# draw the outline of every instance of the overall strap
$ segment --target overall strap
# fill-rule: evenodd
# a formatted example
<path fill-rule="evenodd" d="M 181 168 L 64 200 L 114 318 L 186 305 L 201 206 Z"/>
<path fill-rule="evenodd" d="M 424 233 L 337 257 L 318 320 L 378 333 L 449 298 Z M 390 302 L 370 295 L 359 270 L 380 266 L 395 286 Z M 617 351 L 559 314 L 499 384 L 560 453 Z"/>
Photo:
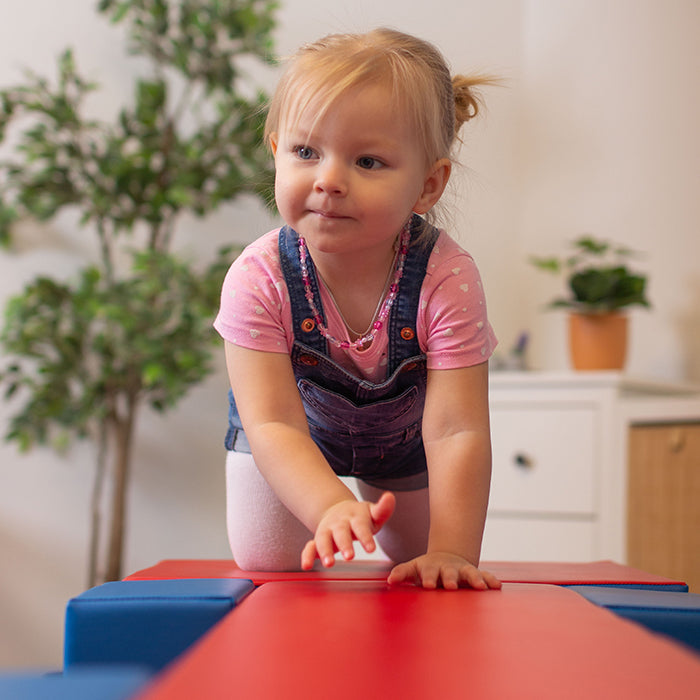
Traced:
<path fill-rule="evenodd" d="M 427 226 L 421 217 L 414 214 L 411 223 L 411 238 L 398 293 L 390 312 L 387 331 L 389 336 L 387 376 L 391 375 L 405 359 L 421 356 L 416 327 L 420 293 L 431 253 L 439 234 L 438 229 Z M 299 236 L 291 227 L 285 226 L 280 230 L 278 243 L 281 267 L 289 293 L 292 315 L 294 337 L 296 341 L 324 355 L 329 356 L 328 341 L 322 336 L 311 317 L 303 286 L 298 244 Z M 309 278 L 316 306 L 325 325 L 326 320 L 321 299 L 317 274 L 312 259 L 307 258 Z"/>
<path fill-rule="evenodd" d="M 411 223 L 411 238 L 409 250 L 404 266 L 403 275 L 399 284 L 399 291 L 391 311 L 388 330 L 389 338 L 387 376 L 391 376 L 396 369 L 404 360 L 422 355 L 417 335 L 417 321 L 420 293 L 425 276 L 428 262 L 439 233 L 439 229 L 427 225 L 422 218 L 414 214 Z"/>
<path fill-rule="evenodd" d="M 322 354 L 329 356 L 328 341 L 321 335 L 310 313 L 309 307 L 305 294 L 299 257 L 299 234 L 290 227 L 285 225 L 279 232 L 278 244 L 281 267 L 288 290 L 291 307 L 294 337 L 296 341 Z M 321 298 L 316 270 L 313 261 L 309 258 L 307 264 L 309 279 L 315 302 L 325 326 L 326 320 Z"/>

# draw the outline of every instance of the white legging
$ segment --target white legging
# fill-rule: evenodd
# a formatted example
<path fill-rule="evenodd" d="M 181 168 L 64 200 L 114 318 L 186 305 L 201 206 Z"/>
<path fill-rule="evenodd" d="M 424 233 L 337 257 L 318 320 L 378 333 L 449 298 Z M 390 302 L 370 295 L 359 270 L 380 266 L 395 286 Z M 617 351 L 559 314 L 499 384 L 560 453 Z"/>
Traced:
<path fill-rule="evenodd" d="M 259 471 L 251 454 L 229 451 L 226 460 L 227 522 L 228 537 L 234 560 L 242 569 L 256 571 L 299 570 L 300 556 L 305 543 L 314 536 L 280 501 Z M 428 488 L 412 491 L 396 491 L 396 509 L 391 518 L 376 536 L 377 541 L 389 560 L 396 562 L 406 561 L 425 552 L 427 547 L 429 524 Z M 377 502 L 382 490 L 362 482 L 357 482 L 357 489 L 364 500 Z"/>

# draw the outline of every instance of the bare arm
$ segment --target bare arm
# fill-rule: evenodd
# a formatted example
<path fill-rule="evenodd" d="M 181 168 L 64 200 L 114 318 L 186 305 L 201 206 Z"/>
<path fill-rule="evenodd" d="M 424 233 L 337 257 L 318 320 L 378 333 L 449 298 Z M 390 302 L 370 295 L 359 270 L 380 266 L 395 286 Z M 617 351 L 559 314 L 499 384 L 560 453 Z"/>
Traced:
<path fill-rule="evenodd" d="M 334 551 L 341 551 L 346 558 L 352 558 L 352 539 L 358 539 L 369 552 L 375 548 L 373 535 L 391 514 L 392 506 L 386 515 L 386 504 L 377 512 L 375 504 L 359 503 L 351 492 L 336 475 L 311 438 L 306 417 L 294 377 L 289 355 L 279 353 L 261 352 L 240 347 L 226 342 L 226 358 L 230 381 L 243 426 L 258 468 L 282 502 L 316 536 L 304 551 L 301 565 L 308 569 L 318 555 L 325 565 L 331 565 Z"/>
<path fill-rule="evenodd" d="M 490 485 L 491 467 L 491 448 L 488 403 L 487 364 L 482 364 L 472 368 L 431 372 L 423 424 L 424 446 L 429 467 L 431 518 L 429 551 L 450 551 L 463 557 L 478 566 Z"/>
<path fill-rule="evenodd" d="M 429 473 L 431 522 L 428 550 L 425 556 L 396 567 L 389 582 L 398 582 L 409 579 L 418 580 L 426 587 L 435 587 L 440 581 L 445 588 L 455 588 L 462 582 L 477 588 L 496 588 L 501 585 L 491 574 L 479 570 L 479 560 L 490 485 L 491 465 L 491 450 L 488 399 L 488 364 L 484 363 L 470 368 L 429 371 L 423 423 L 423 437 Z"/>

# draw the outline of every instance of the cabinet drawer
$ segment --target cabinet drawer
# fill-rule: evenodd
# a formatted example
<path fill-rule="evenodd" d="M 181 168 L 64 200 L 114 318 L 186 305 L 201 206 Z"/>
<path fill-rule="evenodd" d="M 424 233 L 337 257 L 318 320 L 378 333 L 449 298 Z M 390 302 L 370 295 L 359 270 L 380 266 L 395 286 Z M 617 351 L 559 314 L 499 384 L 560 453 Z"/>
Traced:
<path fill-rule="evenodd" d="M 590 521 L 539 519 L 512 519 L 489 516 L 486 522 L 481 555 L 481 560 L 518 561 L 590 561 L 597 558 L 595 547 L 595 523 Z"/>
<path fill-rule="evenodd" d="M 594 476 L 596 464 L 595 409 L 585 407 L 531 406 L 527 410 L 522 407 L 493 407 L 491 412 L 493 464 L 490 511 L 527 514 L 544 513 L 588 514 L 594 513 Z"/>

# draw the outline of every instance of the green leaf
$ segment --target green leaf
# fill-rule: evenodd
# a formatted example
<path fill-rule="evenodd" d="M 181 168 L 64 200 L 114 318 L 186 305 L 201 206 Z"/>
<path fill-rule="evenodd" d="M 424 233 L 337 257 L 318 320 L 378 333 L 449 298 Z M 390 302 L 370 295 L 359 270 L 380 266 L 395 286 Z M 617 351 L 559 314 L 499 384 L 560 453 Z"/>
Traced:
<path fill-rule="evenodd" d="M 121 22 L 126 16 L 130 9 L 132 8 L 133 2 L 129 1 L 116 2 L 115 0 L 101 0 L 98 6 L 98 12 L 107 12 L 112 11 L 111 22 L 114 24 Z"/>
<path fill-rule="evenodd" d="M 164 367 L 162 365 L 152 362 L 145 365 L 142 376 L 145 387 L 155 384 L 164 377 L 165 373 Z"/>
<path fill-rule="evenodd" d="M 561 271 L 561 265 L 558 259 L 554 258 L 544 258 L 530 257 L 530 263 L 542 270 L 557 273 Z"/>
<path fill-rule="evenodd" d="M 0 386 L 13 408 L 6 435 L 23 449 L 42 444 L 63 449 L 70 440 L 95 434 L 99 423 L 123 406 L 146 402 L 160 412 L 169 409 L 212 369 L 212 344 L 219 342 L 210 325 L 218 305 L 221 282 L 235 251 L 218 253 L 213 260 L 182 260 L 170 252 L 174 240 L 183 240 L 186 216 L 205 216 L 245 192 L 264 198 L 271 192 L 272 163 L 261 137 L 267 96 L 252 85 L 240 62 L 270 61 L 276 4 L 259 0 L 100 0 L 96 8 L 112 22 L 125 24 L 131 51 L 143 56 L 130 103 L 118 107 L 112 120 L 99 121 L 85 115 L 85 98 L 97 87 L 80 76 L 74 52 L 68 48 L 59 58 L 53 80 L 28 73 L 24 84 L 0 91 L 0 134 L 5 160 L 0 163 L 0 244 L 9 245 L 18 219 L 51 220 L 68 209 L 87 236 L 94 236 L 99 259 L 69 281 L 38 277 L 7 302 L 0 337 Z M 12 143 L 4 142 L 11 128 Z"/>
<path fill-rule="evenodd" d="M 566 282 L 571 294 L 570 298 L 557 298 L 551 303 L 550 308 L 574 307 L 589 310 L 615 310 L 633 305 L 650 306 L 645 294 L 646 286 L 646 276 L 629 270 L 621 261 L 634 254 L 631 249 L 595 239 L 589 236 L 583 236 L 573 242 L 574 253 L 562 259 L 554 257 L 547 258 L 531 257 L 530 262 L 539 269 L 567 275 Z"/>

